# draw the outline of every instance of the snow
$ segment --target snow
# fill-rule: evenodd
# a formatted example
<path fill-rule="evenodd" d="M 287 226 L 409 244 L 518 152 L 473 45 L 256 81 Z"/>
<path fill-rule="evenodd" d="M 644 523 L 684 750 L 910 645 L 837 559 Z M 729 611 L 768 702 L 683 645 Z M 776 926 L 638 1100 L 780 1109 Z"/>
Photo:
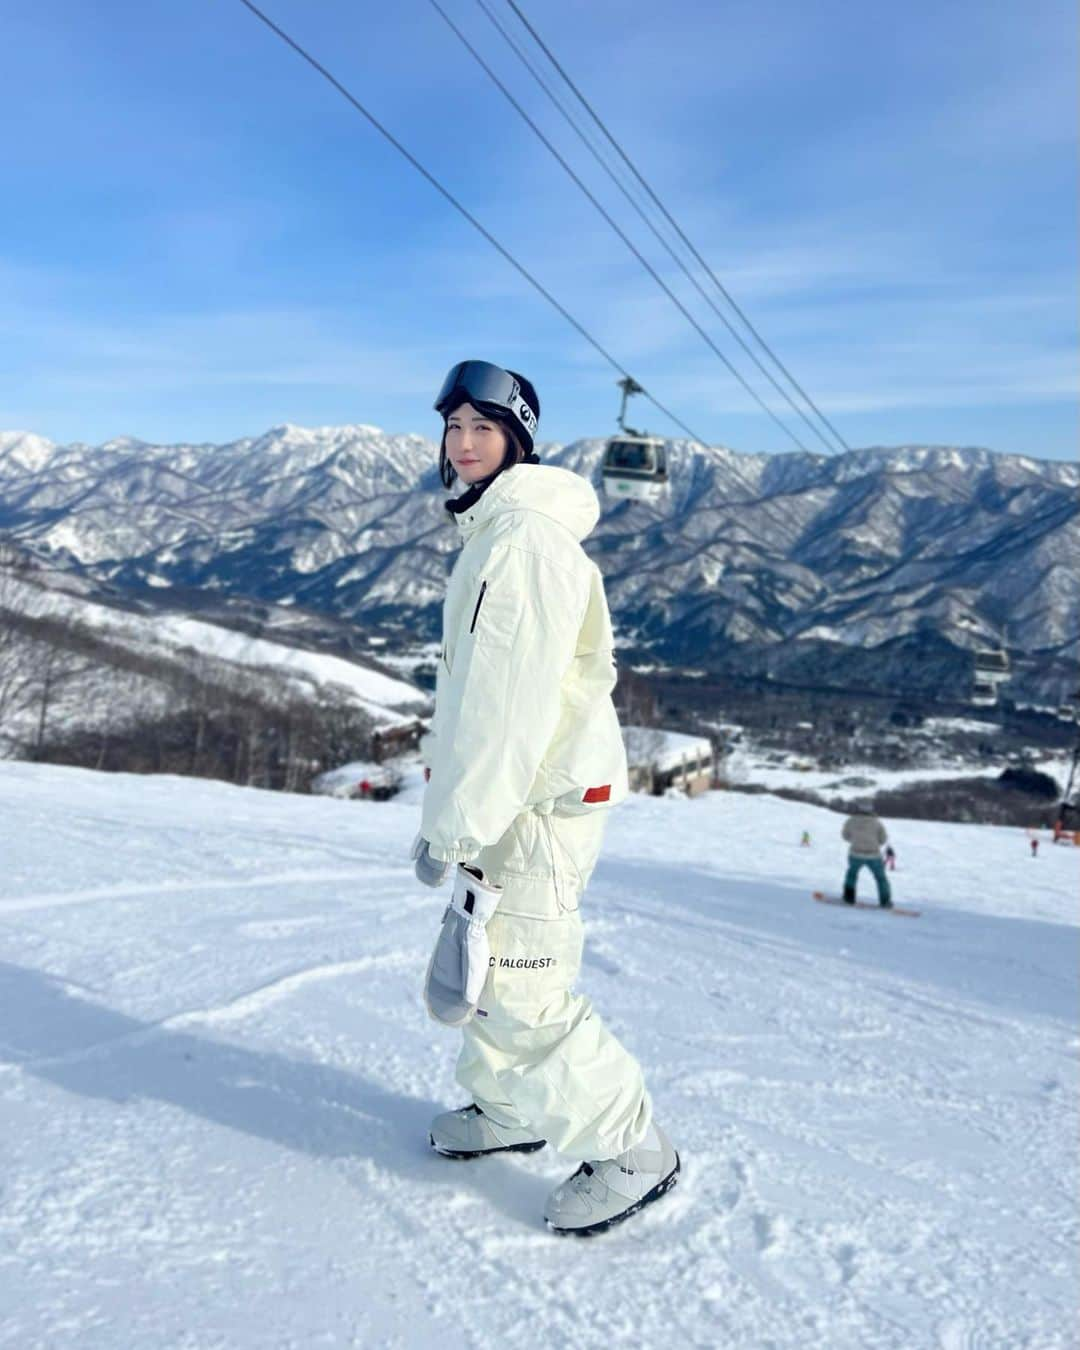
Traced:
<path fill-rule="evenodd" d="M 400 725 L 412 719 L 393 709 L 428 707 L 431 696 L 415 686 L 371 668 L 339 657 L 293 647 L 211 623 L 175 614 L 142 615 L 73 597 L 59 591 L 12 581 L 10 588 L 13 599 L 25 613 L 69 617 L 114 641 L 122 642 L 137 650 L 173 655 L 188 651 L 254 671 L 271 670 L 292 680 L 304 693 L 343 691 L 381 726 Z"/>
<path fill-rule="evenodd" d="M 1001 734 L 1002 728 L 999 723 L 970 718 L 939 717 L 925 719 L 920 728 L 921 732 L 929 735 L 963 733 L 978 734 L 984 736 Z"/>
<path fill-rule="evenodd" d="M 6 459 L 8 465 L 14 465 L 19 469 L 32 473 L 40 472 L 47 464 L 59 447 L 49 439 L 27 431 L 0 431 L 0 459 Z"/>
<path fill-rule="evenodd" d="M 57 520 L 42 537 L 53 552 L 67 552 L 80 563 L 91 563 L 114 557 L 115 539 L 111 533 L 89 530 L 72 520 Z"/>
<path fill-rule="evenodd" d="M 610 1234 L 582 1243 L 547 1235 L 539 1218 L 546 1191 L 573 1169 L 551 1152 L 461 1165 L 433 1156 L 425 1138 L 430 1114 L 462 1100 L 451 1075 L 457 1036 L 426 1020 L 419 987 L 446 895 L 417 887 L 407 863 L 421 784 L 385 805 L 273 794 L 196 780 L 122 776 L 0 762 L 0 1346 L 14 1350 L 339 1347 L 602 1347 L 1067 1348 L 1076 1300 L 1077 897 L 1080 849 L 1048 843 L 1033 861 L 1022 830 L 889 821 L 899 858 L 896 898 L 922 907 L 920 920 L 814 905 L 809 890 L 838 886 L 844 859 L 836 814 L 766 796 L 708 793 L 692 801 L 634 797 L 615 811 L 584 909 L 588 936 L 582 986 L 643 1063 L 660 1118 L 683 1155 L 683 1178 L 671 1195 Z"/>
<path fill-rule="evenodd" d="M 955 759 L 897 769 L 885 769 L 877 765 L 854 763 L 826 770 L 818 767 L 810 760 L 793 753 L 776 754 L 776 763 L 762 757 L 769 753 L 744 742 L 736 744 L 720 762 L 720 773 L 732 784 L 761 786 L 771 791 L 787 788 L 798 788 L 821 793 L 834 793 L 843 798 L 850 797 L 852 787 L 859 787 L 864 794 L 899 789 L 920 784 L 965 779 L 997 779 L 1006 765 L 1000 758 L 977 768 L 968 760 Z M 1067 779 L 1070 752 L 1062 751 L 1033 761 L 1032 767 L 1055 778 L 1062 786 Z"/>
<path fill-rule="evenodd" d="M 688 762 L 711 761 L 713 752 L 711 742 L 707 739 L 650 727 L 623 726 L 623 736 L 629 764 L 634 768 L 651 764 L 658 772 L 663 773 L 676 769 Z"/>
<path fill-rule="evenodd" d="M 257 667 L 277 666 L 321 684 L 334 685 L 348 690 L 382 722 L 403 720 L 387 717 L 386 705 L 402 704 L 407 705 L 427 704 L 428 696 L 413 686 L 376 671 L 333 656 L 291 648 L 196 620 L 167 616 L 156 621 L 157 630 L 180 645 L 242 665 Z"/>

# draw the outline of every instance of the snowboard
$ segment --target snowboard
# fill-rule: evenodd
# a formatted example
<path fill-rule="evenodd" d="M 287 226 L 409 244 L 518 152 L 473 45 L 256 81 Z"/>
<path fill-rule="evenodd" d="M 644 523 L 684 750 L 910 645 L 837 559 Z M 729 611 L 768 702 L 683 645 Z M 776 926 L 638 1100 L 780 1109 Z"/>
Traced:
<path fill-rule="evenodd" d="M 811 894 L 813 899 L 821 903 L 835 905 L 844 908 L 859 908 L 879 911 L 885 913 L 908 917 L 919 917 L 922 911 L 901 906 L 895 904 L 889 908 L 883 908 L 876 902 L 871 902 L 856 900 L 854 905 L 846 904 L 841 897 L 828 895 L 820 891 L 816 891 Z"/>

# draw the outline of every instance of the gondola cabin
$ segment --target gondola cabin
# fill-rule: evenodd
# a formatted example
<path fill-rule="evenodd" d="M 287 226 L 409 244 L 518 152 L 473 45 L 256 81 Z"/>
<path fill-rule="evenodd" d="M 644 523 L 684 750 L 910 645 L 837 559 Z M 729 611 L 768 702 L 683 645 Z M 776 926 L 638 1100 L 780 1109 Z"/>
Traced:
<path fill-rule="evenodd" d="M 613 499 L 627 498 L 656 503 L 668 489 L 668 466 L 664 442 L 658 437 L 621 435 L 611 439 L 607 444 L 602 466 L 604 494 Z"/>

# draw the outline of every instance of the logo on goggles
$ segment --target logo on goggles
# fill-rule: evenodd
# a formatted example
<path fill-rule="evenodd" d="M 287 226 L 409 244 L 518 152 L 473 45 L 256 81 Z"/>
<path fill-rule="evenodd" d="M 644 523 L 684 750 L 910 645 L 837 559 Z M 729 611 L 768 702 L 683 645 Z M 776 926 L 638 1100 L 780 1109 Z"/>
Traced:
<path fill-rule="evenodd" d="M 537 418 L 530 406 L 526 402 L 519 392 L 513 401 L 513 405 L 511 409 L 529 432 L 535 431 L 537 426 Z"/>

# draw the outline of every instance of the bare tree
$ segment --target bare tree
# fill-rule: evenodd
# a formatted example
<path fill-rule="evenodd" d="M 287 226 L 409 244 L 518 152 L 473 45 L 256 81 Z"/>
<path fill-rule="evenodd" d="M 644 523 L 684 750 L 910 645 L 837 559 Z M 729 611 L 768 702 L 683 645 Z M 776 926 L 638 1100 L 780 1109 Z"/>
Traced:
<path fill-rule="evenodd" d="M 39 755 L 45 744 L 48 719 L 51 703 L 59 685 L 74 675 L 70 660 L 70 653 L 66 653 L 58 645 L 40 644 L 33 663 L 36 668 L 38 713 L 35 738 L 33 747 L 35 756 Z"/>
<path fill-rule="evenodd" d="M 659 706 L 655 688 L 633 670 L 620 671 L 617 687 L 616 698 L 620 719 L 624 725 L 640 727 L 657 727 L 660 721 Z"/>
<path fill-rule="evenodd" d="M 25 733 L 19 734 L 18 719 L 32 707 L 38 685 L 37 660 L 40 654 L 33 639 L 27 635 L 22 617 L 23 598 L 31 565 L 29 557 L 4 537 L 0 535 L 0 750 L 5 745 L 17 752 L 22 749 Z"/>
<path fill-rule="evenodd" d="M 92 660 L 80 651 L 78 634 L 64 610 L 48 612 L 46 593 L 35 574 L 40 569 L 31 556 L 0 535 L 0 748 L 39 756 L 46 742 L 50 712 L 61 687 L 88 671 Z"/>

